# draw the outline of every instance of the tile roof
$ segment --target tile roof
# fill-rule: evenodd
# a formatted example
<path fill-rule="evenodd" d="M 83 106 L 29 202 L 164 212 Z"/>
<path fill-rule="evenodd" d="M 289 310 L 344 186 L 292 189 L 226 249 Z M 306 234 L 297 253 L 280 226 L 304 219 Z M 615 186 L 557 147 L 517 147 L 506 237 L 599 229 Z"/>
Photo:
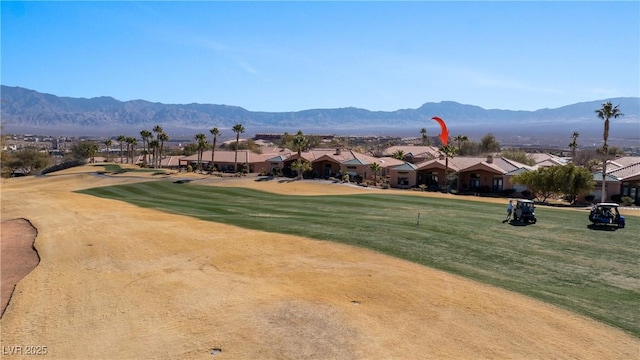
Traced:
<path fill-rule="evenodd" d="M 394 170 L 401 171 L 414 171 L 418 169 L 417 165 L 407 162 L 404 163 L 404 164 L 397 166 L 393 167 Z"/>
<path fill-rule="evenodd" d="M 622 180 L 634 177 L 640 177 L 640 162 L 639 162 L 607 172 L 608 175 L 616 178 Z"/>
<path fill-rule="evenodd" d="M 607 163 L 611 170 L 628 166 L 633 164 L 640 163 L 640 156 L 625 156 L 627 157 L 622 157 L 612 160 L 608 160 Z"/>
<path fill-rule="evenodd" d="M 433 146 L 424 146 L 406 145 L 404 146 L 392 146 L 384 150 L 383 153 L 384 156 L 391 156 L 399 150 L 403 152 L 405 156 L 422 157 L 422 156 L 433 157 L 437 157 L 439 152 L 438 148 Z"/>
<path fill-rule="evenodd" d="M 606 181 L 609 182 L 618 182 L 621 180 L 616 177 L 608 174 L 606 176 Z M 593 173 L 593 180 L 596 181 L 602 181 L 602 173 L 600 172 L 595 172 L 597 173 Z"/>
<path fill-rule="evenodd" d="M 417 170 L 434 168 L 443 169 L 447 168 L 446 160 L 437 158 L 437 159 L 428 160 L 420 163 L 416 164 Z M 459 171 L 460 169 L 457 164 L 452 161 L 454 159 L 450 158 L 448 164 L 449 170 L 455 171 Z"/>

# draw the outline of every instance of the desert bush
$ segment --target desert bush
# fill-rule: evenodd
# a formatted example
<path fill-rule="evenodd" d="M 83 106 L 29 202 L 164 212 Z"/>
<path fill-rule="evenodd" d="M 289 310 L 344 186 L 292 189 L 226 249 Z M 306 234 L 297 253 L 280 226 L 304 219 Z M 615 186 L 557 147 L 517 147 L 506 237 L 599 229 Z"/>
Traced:
<path fill-rule="evenodd" d="M 634 199 L 629 196 L 622 196 L 621 199 L 621 204 L 624 206 L 629 206 L 633 205 L 634 201 Z"/>
<path fill-rule="evenodd" d="M 77 160 L 72 160 L 63 162 L 46 168 L 41 171 L 42 176 L 43 175 L 54 172 L 62 170 L 79 166 L 86 164 L 86 160 L 82 159 L 75 159 Z"/>

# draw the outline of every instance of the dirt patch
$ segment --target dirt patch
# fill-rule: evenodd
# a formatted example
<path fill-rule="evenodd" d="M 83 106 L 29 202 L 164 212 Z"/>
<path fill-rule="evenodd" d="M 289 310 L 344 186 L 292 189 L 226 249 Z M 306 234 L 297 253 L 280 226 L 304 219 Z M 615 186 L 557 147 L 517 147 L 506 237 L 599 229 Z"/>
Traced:
<path fill-rule="evenodd" d="M 249 230 L 161 212 L 72 192 L 84 188 L 150 180 L 150 176 L 113 178 L 88 174 L 96 169 L 89 167 L 57 176 L 2 180 L 2 213 L 4 218 L 27 218 L 39 229 L 36 244 L 42 263 L 21 281 L 2 320 L 0 340 L 6 348 L 23 344 L 47 346 L 47 358 L 153 358 L 157 359 L 234 358 L 325 358 L 342 359 L 399 358 L 406 359 L 429 358 L 483 359 L 508 358 L 585 358 L 628 359 L 637 357 L 640 340 L 621 331 L 530 298 L 412 263 L 351 246 L 293 236 Z M 211 180 L 211 185 L 252 187 L 295 194 L 330 194 L 369 191 L 384 191 L 323 182 L 257 182 L 252 179 Z"/>
<path fill-rule="evenodd" d="M 37 231 L 27 219 L 14 219 L 12 220 L 6 220 L 1 222 L 0 238 L 0 247 L 1 257 L 0 268 L 1 296 L 0 303 L 2 307 L 1 314 L 4 314 L 12 294 L 17 283 L 37 266 L 40 260 L 39 256 L 33 246 L 34 241 L 37 235 Z"/>

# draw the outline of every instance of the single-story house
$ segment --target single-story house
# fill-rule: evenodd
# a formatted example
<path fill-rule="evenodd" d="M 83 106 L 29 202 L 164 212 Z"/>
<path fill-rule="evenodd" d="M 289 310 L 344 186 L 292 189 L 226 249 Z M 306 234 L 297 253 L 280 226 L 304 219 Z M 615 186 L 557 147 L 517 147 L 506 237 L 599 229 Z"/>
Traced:
<path fill-rule="evenodd" d="M 239 150 L 237 153 L 237 164 L 239 169 L 245 168 L 248 173 L 272 172 L 272 164 L 269 160 L 278 156 L 280 154 L 259 154 L 246 150 Z M 208 169 L 212 167 L 222 172 L 234 172 L 234 167 L 236 163 L 236 152 L 232 151 L 216 149 L 213 153 L 214 158 L 212 164 L 212 150 L 204 151 L 200 161 L 204 169 Z M 179 164 L 180 168 L 185 168 L 190 165 L 195 170 L 198 166 L 198 153 L 190 156 L 179 158 Z"/>
<path fill-rule="evenodd" d="M 357 177 L 364 179 L 373 179 L 374 175 L 370 169 L 371 163 L 379 163 L 381 170 L 374 177 L 383 177 L 388 176 L 388 169 L 393 166 L 404 163 L 402 161 L 387 157 L 379 158 L 357 152 L 352 150 L 336 149 L 315 149 L 300 153 L 300 157 L 311 164 L 312 171 L 312 176 L 318 178 L 340 177 L 341 174 L 348 173 L 352 181 Z M 293 153 L 282 161 L 285 175 L 291 172 L 291 166 L 298 158 L 297 153 Z"/>
<path fill-rule="evenodd" d="M 607 161 L 607 173 L 605 179 L 605 191 L 606 197 L 605 201 L 612 201 L 611 196 L 615 195 L 630 196 L 636 205 L 640 205 L 640 157 L 623 157 L 613 160 Z M 593 173 L 593 180 L 597 183 L 592 193 L 597 201 L 600 201 L 602 190 L 602 171 L 597 171 Z"/>
<path fill-rule="evenodd" d="M 531 170 L 533 168 L 506 158 L 500 157 L 495 158 L 491 155 L 485 157 L 454 157 L 448 159 L 449 176 L 457 174 L 453 187 L 461 191 L 497 192 L 515 187 L 510 181 L 516 170 L 521 169 Z M 408 188 L 423 185 L 428 187 L 441 188 L 446 187 L 445 170 L 447 166 L 445 158 L 439 158 L 416 164 L 407 163 L 390 169 L 391 187 Z"/>

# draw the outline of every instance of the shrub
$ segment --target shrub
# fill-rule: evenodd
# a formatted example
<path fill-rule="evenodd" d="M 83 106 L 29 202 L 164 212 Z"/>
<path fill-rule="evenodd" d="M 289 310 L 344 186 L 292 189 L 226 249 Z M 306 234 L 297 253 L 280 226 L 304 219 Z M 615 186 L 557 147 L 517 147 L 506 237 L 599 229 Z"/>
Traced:
<path fill-rule="evenodd" d="M 621 199 L 621 204 L 624 206 L 629 206 L 633 205 L 634 201 L 634 199 L 629 196 L 622 196 Z"/>
<path fill-rule="evenodd" d="M 86 160 L 69 160 L 71 161 L 66 161 L 56 165 L 46 168 L 41 171 L 41 174 L 44 175 L 49 173 L 58 171 L 74 167 L 80 166 L 86 164 Z"/>
<path fill-rule="evenodd" d="M 620 194 L 615 194 L 611 196 L 611 199 L 612 201 L 620 204 L 622 201 L 622 195 Z"/>
<path fill-rule="evenodd" d="M 585 195 L 585 200 L 588 202 L 593 202 L 595 199 L 595 195 L 591 194 L 590 194 L 586 196 Z"/>
<path fill-rule="evenodd" d="M 513 195 L 516 191 L 513 189 L 503 189 L 502 191 L 502 195 L 505 196 L 509 197 L 509 196 Z"/>

